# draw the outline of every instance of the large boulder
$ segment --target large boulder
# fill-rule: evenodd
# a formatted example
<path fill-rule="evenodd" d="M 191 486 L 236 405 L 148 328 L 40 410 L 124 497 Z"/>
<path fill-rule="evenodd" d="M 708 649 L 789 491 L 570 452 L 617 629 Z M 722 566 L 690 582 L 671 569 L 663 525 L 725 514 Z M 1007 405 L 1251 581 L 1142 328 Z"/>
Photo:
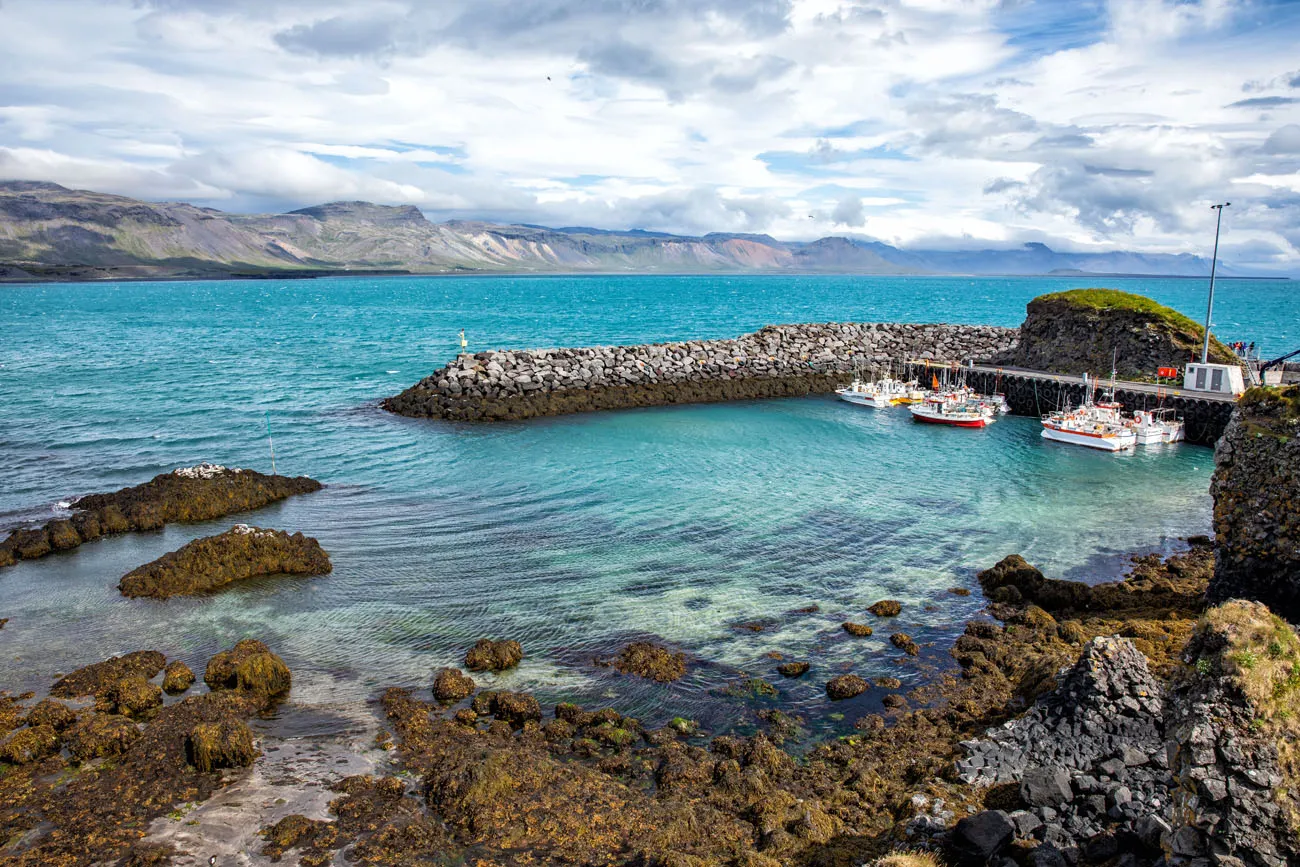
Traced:
<path fill-rule="evenodd" d="M 179 595 L 194 595 L 215 590 L 236 581 L 264 575 L 318 575 L 330 573 L 332 566 L 329 558 L 316 539 L 301 534 L 239 524 L 221 534 L 192 541 L 182 547 L 128 573 L 120 580 L 119 589 L 124 596 L 163 599 Z"/>
<path fill-rule="evenodd" d="M 224 768 L 236 768 L 250 766 L 258 754 L 254 744 L 251 731 L 242 721 L 234 719 L 225 719 L 213 722 L 201 722 L 194 727 L 187 740 L 187 753 L 190 763 L 200 772 L 207 773 Z"/>
<path fill-rule="evenodd" d="M 246 639 L 239 642 L 231 650 L 219 652 L 209 661 L 204 674 L 204 680 L 211 690 L 234 690 L 270 699 L 288 693 L 291 686 L 291 673 L 286 664 L 261 641 Z"/>
<path fill-rule="evenodd" d="M 1216 536 L 1216 565 L 1207 593 L 1212 602 L 1236 598 L 1257 599 L 1291 622 L 1300 622 L 1300 385 L 1283 389 L 1255 388 L 1246 392 L 1216 449 L 1211 491 L 1214 498 L 1214 525 Z"/>
<path fill-rule="evenodd" d="M 1073 289 L 1040 296 L 1029 302 L 1018 345 L 995 358 L 1000 364 L 1065 374 L 1108 374 L 1114 363 L 1121 379 L 1153 380 L 1159 367 L 1178 367 L 1198 358 L 1205 330 L 1187 316 L 1143 296 L 1110 289 Z M 1216 340 L 1211 341 L 1211 362 L 1236 364 L 1235 354 Z"/>
<path fill-rule="evenodd" d="M 500 671 L 515 667 L 523 658 L 524 654 L 520 642 L 513 640 L 501 640 L 481 639 L 467 652 L 464 662 L 469 671 Z"/>

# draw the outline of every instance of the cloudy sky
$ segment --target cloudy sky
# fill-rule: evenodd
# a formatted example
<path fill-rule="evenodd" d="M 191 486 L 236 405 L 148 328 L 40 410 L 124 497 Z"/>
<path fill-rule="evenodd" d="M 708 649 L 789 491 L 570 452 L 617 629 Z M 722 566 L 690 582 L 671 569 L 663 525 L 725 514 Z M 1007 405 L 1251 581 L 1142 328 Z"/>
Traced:
<path fill-rule="evenodd" d="M 1236 264 L 1300 272 L 1300 3 L 1277 0 L 442 0 L 0 0 L 0 178 L 37 179 L 152 199 L 180 199 L 236 211 L 274 211 L 345 198 L 419 205 L 432 219 L 471 218 L 683 232 L 751 231 L 792 239 L 854 233 L 900 244 L 949 247 L 1007 246 L 1033 239 L 1063 248 L 1207 253 L 1213 231 L 1212 202 L 1230 199 L 1223 248 Z"/>

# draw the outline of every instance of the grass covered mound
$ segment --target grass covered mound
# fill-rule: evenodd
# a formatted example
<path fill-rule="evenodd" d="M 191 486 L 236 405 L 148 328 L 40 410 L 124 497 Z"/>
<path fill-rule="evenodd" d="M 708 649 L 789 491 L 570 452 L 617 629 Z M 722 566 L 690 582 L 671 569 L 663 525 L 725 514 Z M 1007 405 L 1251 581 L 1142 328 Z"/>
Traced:
<path fill-rule="evenodd" d="M 1132 380 L 1153 380 L 1159 367 L 1179 367 L 1199 357 L 1205 329 L 1182 313 L 1143 296 L 1107 288 L 1083 288 L 1039 296 L 1029 302 L 1019 344 L 997 360 L 1007 365 L 1066 374 L 1108 374 L 1114 359 L 1120 377 Z M 1234 354 L 1216 339 L 1211 339 L 1210 361 L 1221 363 L 1237 363 Z"/>

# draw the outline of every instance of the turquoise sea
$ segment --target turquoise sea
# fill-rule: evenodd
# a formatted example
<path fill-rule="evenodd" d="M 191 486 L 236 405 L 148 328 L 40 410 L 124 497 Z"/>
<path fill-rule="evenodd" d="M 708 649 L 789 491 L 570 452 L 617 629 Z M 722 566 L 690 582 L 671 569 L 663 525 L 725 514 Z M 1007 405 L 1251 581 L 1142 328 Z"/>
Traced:
<path fill-rule="evenodd" d="M 246 635 L 265 638 L 295 670 L 294 702 L 322 707 L 372 698 L 386 685 L 429 686 L 433 669 L 455 663 L 479 636 L 518 638 L 529 656 L 520 668 L 483 684 L 614 706 L 652 722 L 686 714 L 716 729 L 745 722 L 762 703 L 719 695 L 737 677 L 766 677 L 814 727 L 829 713 L 820 686 L 840 670 L 917 680 L 948 661 L 947 647 L 981 605 L 973 574 L 1015 551 L 1054 575 L 1094 580 L 1116 576 L 1131 552 L 1174 548 L 1182 536 L 1209 531 L 1211 450 L 1183 445 L 1115 457 L 1044 443 L 1032 419 L 1007 418 L 983 432 L 915 426 L 904 411 L 871 411 L 823 397 L 593 414 L 517 424 L 459 425 L 394 417 L 376 405 L 453 357 L 461 327 L 474 350 L 733 336 L 772 323 L 840 320 L 941 321 L 1017 325 L 1030 297 L 1082 284 L 1077 279 L 776 276 L 383 278 L 17 286 L 0 288 L 0 529 L 47 518 L 73 496 L 139 483 L 160 472 L 204 461 L 270 470 L 265 416 L 269 412 L 279 472 L 318 477 L 327 489 L 243 517 L 103 540 L 0 573 L 0 687 L 43 689 L 53 674 L 116 653 L 150 646 L 198 667 L 215 651 Z M 326 578 L 259 580 L 205 599 L 123 600 L 114 587 L 123 573 L 195 537 L 220 531 L 239 520 L 318 536 L 336 566 Z M 1267 356 L 1300 347 L 1300 296 L 1292 282 L 1226 281 L 1218 284 L 1216 330 L 1224 340 L 1256 340 Z M 701 661 L 670 687 L 613 676 L 590 661 L 640 636 L 657 636 Z M 1109 279 L 1104 284 L 1149 295 L 1201 319 L 1204 281 Z M 844 619 L 874 622 L 864 608 L 884 596 L 904 601 L 904 615 L 866 640 L 839 630 Z M 814 662 L 813 673 L 795 683 L 776 677 L 771 652 Z M 900 658 L 886 638 L 896 628 L 928 644 L 920 662 Z M 880 689 L 834 708 L 851 719 L 878 706 Z M 734 627 L 750 620 L 765 624 L 761 633 Z M 969 598 L 951 595 L 951 587 L 976 588 Z"/>

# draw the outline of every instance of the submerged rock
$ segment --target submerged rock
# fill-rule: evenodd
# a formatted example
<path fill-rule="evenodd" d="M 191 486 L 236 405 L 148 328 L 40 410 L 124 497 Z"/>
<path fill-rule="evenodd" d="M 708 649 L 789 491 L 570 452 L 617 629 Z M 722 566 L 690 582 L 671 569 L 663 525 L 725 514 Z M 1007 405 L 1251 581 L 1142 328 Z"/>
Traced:
<path fill-rule="evenodd" d="M 871 605 L 868 609 L 871 613 L 879 617 L 891 617 L 898 616 L 901 612 L 902 604 L 895 600 L 882 600 Z"/>
<path fill-rule="evenodd" d="M 435 698 L 441 701 L 459 701 L 470 696 L 477 687 L 473 679 L 454 668 L 447 667 L 439 670 L 434 677 L 433 692 Z"/>
<path fill-rule="evenodd" d="M 523 659 L 524 655 L 520 642 L 513 640 L 498 641 L 487 639 L 481 639 L 466 653 L 465 666 L 471 671 L 500 671 L 515 667 Z"/>
<path fill-rule="evenodd" d="M 165 655 L 156 651 L 137 651 L 83 667 L 60 679 L 51 687 L 50 695 L 63 698 L 74 698 L 105 693 L 117 681 L 134 676 L 151 679 L 162 670 L 166 662 Z"/>
<path fill-rule="evenodd" d="M 844 622 L 841 626 L 844 631 L 851 635 L 859 637 L 864 637 L 872 635 L 873 631 L 872 627 L 866 625 L 849 622 Z"/>
<path fill-rule="evenodd" d="M 810 668 L 809 662 L 793 661 L 776 666 L 778 673 L 787 678 L 797 678 L 808 672 Z"/>
<path fill-rule="evenodd" d="M 232 582 L 257 576 L 282 574 L 305 575 L 328 574 L 332 568 L 328 555 L 322 550 L 316 539 L 297 533 L 265 529 L 240 524 L 221 534 L 194 540 L 182 547 L 130 572 L 121 579 L 119 589 L 124 596 L 163 599 L 179 595 L 193 595 L 218 589 Z"/>
<path fill-rule="evenodd" d="M 66 550 L 106 534 L 155 529 L 168 523 L 207 521 L 237 512 L 253 510 L 294 495 L 320 490 L 320 483 L 306 477 L 292 478 L 206 464 L 159 474 L 149 482 L 112 493 L 89 495 L 72 502 L 73 516 L 69 519 L 57 519 L 42 527 L 16 530 L 0 543 L 0 567 L 22 560 L 39 558 L 58 550 Z"/>
<path fill-rule="evenodd" d="M 893 645 L 907 654 L 913 656 L 919 655 L 919 647 L 911 637 L 905 633 L 898 632 L 890 635 L 890 640 Z"/>
<path fill-rule="evenodd" d="M 231 650 L 219 652 L 208 662 L 203 679 L 211 690 L 235 690 L 266 698 L 278 697 L 288 692 L 291 686 L 291 673 L 286 664 L 261 641 L 246 639 L 239 642 Z"/>
<path fill-rule="evenodd" d="M 686 671 L 686 658 L 683 653 L 675 652 L 656 644 L 648 642 L 633 642 L 625 647 L 617 656 L 609 660 L 598 660 L 597 664 L 611 666 L 621 673 L 632 675 L 664 683 L 672 682 L 682 677 Z"/>
<path fill-rule="evenodd" d="M 829 698 L 833 700 L 841 700 L 855 697 L 865 692 L 870 688 L 868 682 L 859 676 L 851 674 L 844 674 L 831 679 L 826 685 L 826 691 Z"/>

